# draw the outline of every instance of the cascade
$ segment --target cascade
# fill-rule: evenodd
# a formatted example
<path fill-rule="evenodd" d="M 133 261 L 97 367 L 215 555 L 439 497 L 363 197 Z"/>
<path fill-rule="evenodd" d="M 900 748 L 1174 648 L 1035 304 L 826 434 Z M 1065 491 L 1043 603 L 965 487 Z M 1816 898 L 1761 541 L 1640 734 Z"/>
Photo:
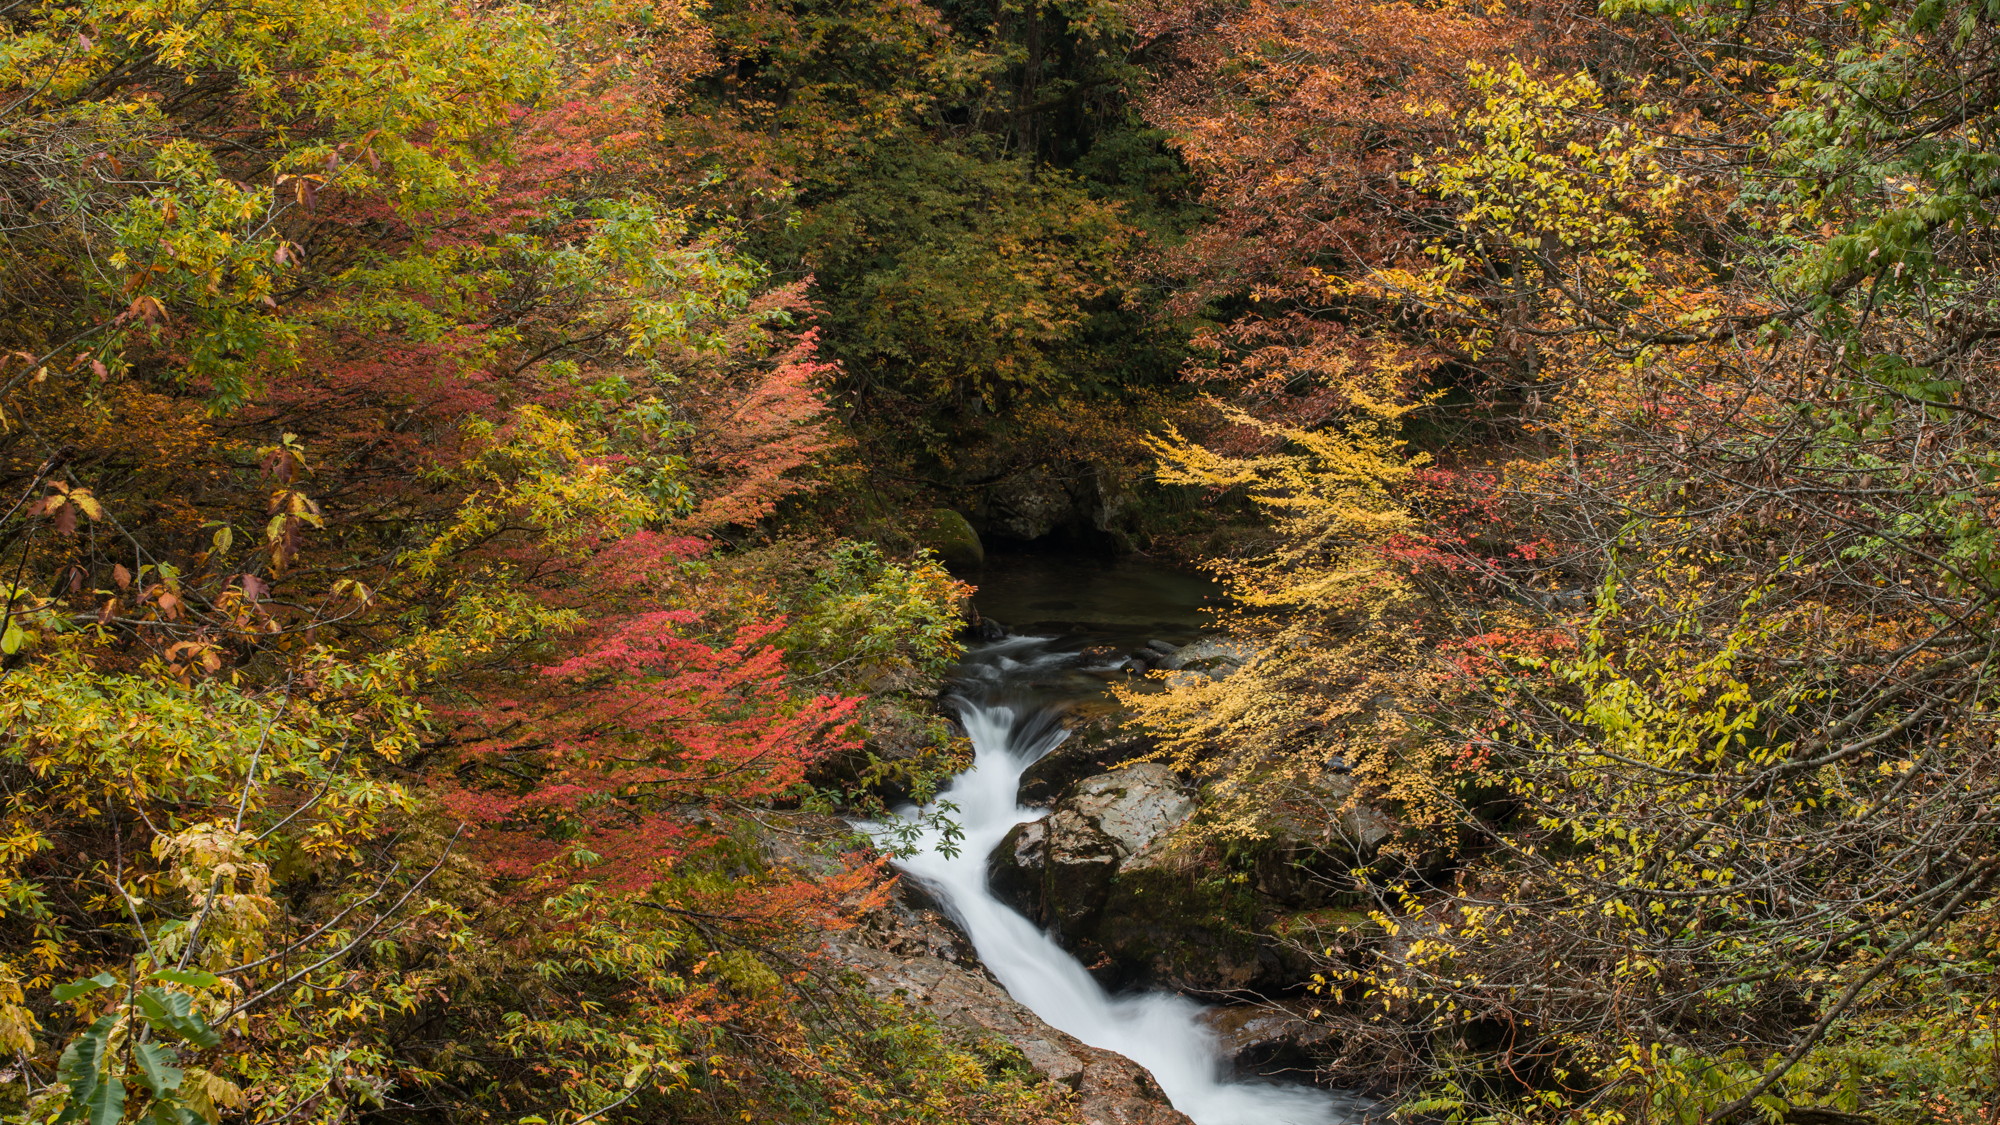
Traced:
<path fill-rule="evenodd" d="M 987 858 L 1012 827 L 1046 814 L 1017 804 L 1021 772 L 1067 736 L 1056 709 L 1037 696 L 1037 683 L 1081 663 L 1081 656 L 1051 648 L 1049 638 L 1013 637 L 974 650 L 961 668 L 954 702 L 975 750 L 974 761 L 937 798 L 963 835 L 950 848 L 934 826 L 915 833 L 915 847 L 896 862 L 940 901 L 966 934 L 985 966 L 1010 994 L 1049 1024 L 1092 1046 L 1114 1051 L 1147 1068 L 1175 1107 L 1199 1125 L 1325 1125 L 1361 1119 L 1360 1107 L 1334 1093 L 1305 1086 L 1233 1079 L 1197 1002 L 1166 992 L 1113 997 L 1052 937 L 993 896 L 988 885 Z M 902 812 L 907 827 L 922 823 L 920 810 Z"/>

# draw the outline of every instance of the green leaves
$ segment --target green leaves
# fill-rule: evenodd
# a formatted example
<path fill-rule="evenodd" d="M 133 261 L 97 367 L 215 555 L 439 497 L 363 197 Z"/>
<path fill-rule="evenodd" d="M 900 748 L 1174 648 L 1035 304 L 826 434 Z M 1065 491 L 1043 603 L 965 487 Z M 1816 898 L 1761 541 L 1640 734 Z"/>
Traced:
<path fill-rule="evenodd" d="M 210 988 L 220 984 L 220 978 L 213 973 L 197 970 L 158 970 L 151 974 L 154 979 L 177 983 L 192 988 Z"/>
<path fill-rule="evenodd" d="M 137 998 L 138 1007 L 146 1020 L 155 1030 L 173 1035 L 197 1047 L 213 1047 L 220 1044 L 220 1036 L 202 1017 L 192 1011 L 192 997 L 184 993 L 168 993 L 155 988 L 149 988 L 140 992 Z"/>
<path fill-rule="evenodd" d="M 118 1055 L 129 1042 L 132 1071 L 151 1099 L 148 1117 L 158 1125 L 199 1125 L 207 1116 L 184 1104 L 180 1094 L 187 1076 L 174 1049 L 134 1033 L 137 1028 L 203 1049 L 220 1045 L 221 1036 L 194 1008 L 194 996 L 150 986 L 131 995 L 127 1003 L 100 1017 L 64 1048 L 56 1074 L 69 1090 L 58 1124 L 115 1125 L 124 1118 L 128 1095 Z M 107 972 L 52 989 L 55 1000 L 66 1003 L 119 985 L 118 978 Z M 168 969 L 153 972 L 150 978 L 197 988 L 214 987 L 221 979 L 206 971 Z"/>
<path fill-rule="evenodd" d="M 126 1095 L 124 1084 L 117 1076 L 105 1073 L 111 1035 L 120 1021 L 117 1015 L 107 1015 L 97 1020 L 65 1049 L 58 1064 L 57 1078 L 68 1086 L 69 1096 L 64 1109 L 56 1119 L 58 1123 L 85 1122 L 89 1125 L 114 1125 L 122 1119 Z"/>
<path fill-rule="evenodd" d="M 67 1002 L 96 991 L 114 986 L 119 983 L 117 978 L 107 972 L 95 976 L 56 987 L 51 990 L 52 997 L 59 1002 Z"/>
<path fill-rule="evenodd" d="M 139 1066 L 141 1076 L 147 1087 L 156 1097 L 163 1097 L 180 1088 L 185 1072 L 171 1064 L 177 1059 L 172 1049 L 151 1043 L 144 1043 L 134 1046 L 134 1058 Z"/>

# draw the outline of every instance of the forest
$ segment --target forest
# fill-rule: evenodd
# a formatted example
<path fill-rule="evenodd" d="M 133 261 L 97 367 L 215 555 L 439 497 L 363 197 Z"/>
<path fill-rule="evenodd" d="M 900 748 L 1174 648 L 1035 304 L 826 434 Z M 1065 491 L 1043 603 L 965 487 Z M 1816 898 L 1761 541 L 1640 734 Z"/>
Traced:
<path fill-rule="evenodd" d="M 1035 553 L 1191 569 L 1222 588 L 1195 672 L 1129 660 L 1046 768 L 1049 852 L 1011 894 L 1109 988 L 1176 991 L 1271 1030 L 1227 1064 L 1361 1099 L 1352 1118 L 1420 1125 L 2000 1125 L 2000 693 L 2000 1 L 1923 0 L 5 0 L 0 83 L 0 1114 L 33 1125 L 631 1125 L 666 1122 L 1230 1125 L 1172 1108 L 1144 1071 L 1018 1016 L 901 861 L 923 833 L 956 839 L 958 807 L 934 802 L 975 751 L 946 701 L 955 665 L 1007 633 L 983 588 Z M 1118 795 L 1102 778 L 1157 778 L 1175 802 L 1171 832 L 1065 883 L 1055 827 Z M 913 803 L 928 810 L 889 834 L 859 829 Z"/>

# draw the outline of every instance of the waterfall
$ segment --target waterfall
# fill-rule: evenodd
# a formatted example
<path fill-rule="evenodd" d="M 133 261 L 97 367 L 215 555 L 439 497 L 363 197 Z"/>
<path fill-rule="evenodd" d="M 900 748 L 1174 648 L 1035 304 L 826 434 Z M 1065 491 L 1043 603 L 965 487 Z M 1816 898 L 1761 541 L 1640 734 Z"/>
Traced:
<path fill-rule="evenodd" d="M 988 885 L 987 858 L 1011 828 L 1045 814 L 1017 804 L 1021 772 L 1066 737 L 1053 708 L 1034 699 L 1037 684 L 1078 663 L 1076 655 L 1049 650 L 1046 638 L 1015 637 L 981 648 L 967 658 L 955 702 L 975 750 L 974 763 L 938 796 L 963 834 L 953 855 L 938 848 L 942 835 L 933 829 L 919 835 L 914 852 L 898 860 L 898 866 L 933 892 L 959 924 L 989 971 L 1014 997 L 1049 1024 L 1090 1045 L 1118 1053 L 1147 1068 L 1175 1107 L 1199 1125 L 1328 1125 L 1359 1118 L 1339 1096 L 1310 1087 L 1231 1079 L 1212 1032 L 1199 1018 L 1203 1007 L 1169 992 L 1112 997 L 1053 939 L 992 895 Z M 903 817 L 914 822 L 917 810 L 906 810 Z"/>

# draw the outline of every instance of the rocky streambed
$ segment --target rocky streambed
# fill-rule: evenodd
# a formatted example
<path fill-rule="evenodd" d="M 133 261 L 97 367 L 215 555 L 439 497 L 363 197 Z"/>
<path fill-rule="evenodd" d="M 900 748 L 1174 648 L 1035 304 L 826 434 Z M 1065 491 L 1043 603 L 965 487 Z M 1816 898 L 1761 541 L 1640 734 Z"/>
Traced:
<path fill-rule="evenodd" d="M 1305 965 L 1254 925 L 1266 888 L 1191 865 L 1170 845 L 1198 812 L 1198 795 L 1164 764 L 1133 761 L 1152 747 L 1122 727 L 1103 687 L 1108 679 L 1161 668 L 1171 675 L 1227 676 L 1250 655 L 1242 646 L 1204 633 L 1215 589 L 1197 576 L 1128 564 L 1079 571 L 1075 564 L 1039 567 L 1032 582 L 982 584 L 985 637 L 962 668 L 953 700 L 979 751 L 973 767 L 944 794 L 965 835 L 958 852 L 920 849 L 899 862 L 908 875 L 904 897 L 873 926 L 835 942 L 832 950 L 880 992 L 900 995 L 950 1024 L 1012 1043 L 1040 1073 L 1075 1090 L 1085 1120 L 1107 1124 L 1192 1121 L 1196 1125 L 1310 1125 L 1359 1119 L 1363 1100 L 1301 1084 L 1327 1031 L 1295 996 Z M 1340 816 L 1341 778 L 1328 779 L 1327 814 Z"/>

